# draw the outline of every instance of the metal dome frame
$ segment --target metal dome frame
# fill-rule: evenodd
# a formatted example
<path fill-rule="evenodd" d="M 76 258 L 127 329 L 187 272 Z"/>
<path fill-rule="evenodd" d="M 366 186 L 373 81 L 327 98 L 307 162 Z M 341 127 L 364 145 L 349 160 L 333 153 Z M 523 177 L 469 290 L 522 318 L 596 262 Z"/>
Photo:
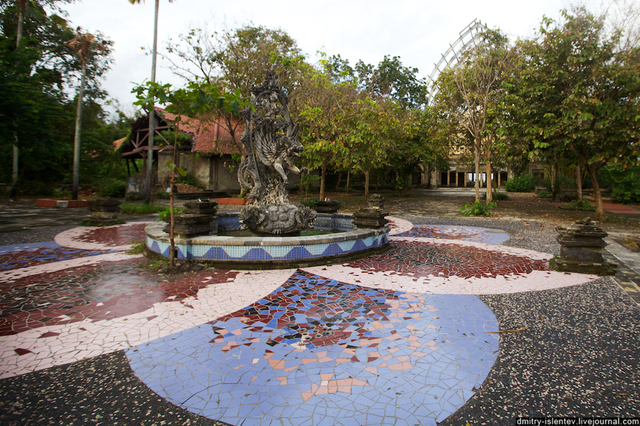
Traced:
<path fill-rule="evenodd" d="M 442 56 L 434 68 L 427 80 L 428 95 L 427 96 L 427 104 L 430 104 L 437 93 L 437 87 L 435 83 L 440 73 L 451 65 L 455 61 L 459 61 L 459 55 L 468 49 L 471 45 L 476 46 L 476 41 L 481 34 L 488 29 L 487 24 L 482 24 L 481 20 L 475 19 L 461 31 L 458 39 L 452 44 L 450 44 L 448 49 Z"/>

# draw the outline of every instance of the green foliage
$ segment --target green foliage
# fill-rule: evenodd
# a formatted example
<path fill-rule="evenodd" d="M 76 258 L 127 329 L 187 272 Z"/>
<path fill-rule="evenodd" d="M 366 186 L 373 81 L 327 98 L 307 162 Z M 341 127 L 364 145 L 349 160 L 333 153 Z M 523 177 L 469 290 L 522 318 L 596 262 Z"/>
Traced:
<path fill-rule="evenodd" d="M 162 221 L 166 218 L 170 217 L 171 213 L 171 209 L 170 207 L 168 208 L 164 208 L 164 210 L 160 211 L 159 218 L 158 216 L 158 221 Z M 184 207 L 177 207 L 173 210 L 175 215 L 179 215 L 183 213 L 186 209 L 186 207 L 182 206 Z"/>
<path fill-rule="evenodd" d="M 139 242 L 133 242 L 132 246 L 131 247 L 127 252 L 127 254 L 132 255 L 143 254 L 145 249 L 146 245 L 145 241 L 141 241 Z"/>
<path fill-rule="evenodd" d="M 596 209 L 596 207 L 591 203 L 587 200 L 582 199 L 584 200 L 572 200 L 568 205 L 564 206 L 562 206 L 562 208 L 570 210 L 579 210 L 592 211 Z"/>
<path fill-rule="evenodd" d="M 304 199 L 300 199 L 299 202 L 300 205 L 305 206 L 310 208 L 314 208 L 319 199 L 318 197 L 314 197 L 316 198 Z"/>
<path fill-rule="evenodd" d="M 107 180 L 101 181 L 95 189 L 96 193 L 101 197 L 124 198 L 126 190 L 126 182 L 121 180 L 112 180 Z"/>
<path fill-rule="evenodd" d="M 58 10 L 55 1 L 27 1 L 23 2 L 3 2 L 0 12 L 0 113 L 0 181 L 11 182 L 13 146 L 16 142 L 19 149 L 19 191 L 30 192 L 39 187 L 71 181 L 75 115 L 74 87 L 80 79 L 81 63 L 67 44 L 73 37 L 73 31 L 63 25 L 61 19 L 47 13 Z M 97 40 L 105 43 L 106 49 L 88 58 L 84 108 L 82 114 L 83 119 L 80 182 L 85 183 L 93 179 L 108 148 L 102 139 L 100 129 L 105 124 L 105 114 L 97 101 L 104 98 L 105 94 L 100 88 L 101 77 L 109 66 L 109 42 L 98 35 Z M 20 46 L 16 49 L 17 9 L 20 4 L 25 5 L 27 11 Z"/>
<path fill-rule="evenodd" d="M 606 167 L 604 171 L 605 173 L 614 184 L 615 186 L 612 196 L 618 202 L 626 204 L 636 204 L 640 203 L 640 167 L 636 166 L 631 167 Z"/>
<path fill-rule="evenodd" d="M 536 197 L 541 198 L 550 198 L 552 195 L 552 193 L 548 191 L 544 190 L 543 190 L 536 194 Z"/>
<path fill-rule="evenodd" d="M 502 192 L 498 189 L 497 189 L 492 192 L 492 199 L 495 201 L 505 201 L 510 199 L 510 197 L 506 194 Z M 487 196 L 486 192 L 485 192 L 482 197 L 483 200 L 486 200 Z"/>
<path fill-rule="evenodd" d="M 554 164 L 582 164 L 592 177 L 596 199 L 601 199 L 596 175 L 600 169 L 610 163 L 631 165 L 638 163 L 640 103 L 636 102 L 640 94 L 640 49 L 620 45 L 621 31 L 607 31 L 604 16 L 596 17 L 582 8 L 577 8 L 571 13 L 564 11 L 561 23 L 544 17 L 536 39 L 519 41 L 517 48 L 518 56 L 513 62 L 512 76 L 504 86 L 508 93 L 508 104 L 512 106 L 510 117 L 504 122 L 510 139 L 525 141 L 533 146 L 530 155 Z M 601 219 L 605 212 L 599 204 L 597 215 Z"/>
<path fill-rule="evenodd" d="M 487 204 L 476 201 L 474 204 L 466 204 L 462 207 L 460 209 L 462 215 L 467 216 L 473 215 L 474 216 L 490 216 L 492 213 L 492 209 L 498 205 L 493 202 L 487 205 Z"/>
<path fill-rule="evenodd" d="M 140 202 L 125 202 L 120 205 L 121 211 L 124 214 L 143 215 L 147 215 L 151 214 L 164 212 L 166 210 L 166 206 L 159 205 L 153 204 L 147 204 Z"/>
<path fill-rule="evenodd" d="M 508 192 L 531 192 L 535 189 L 536 183 L 536 177 L 532 174 L 528 174 L 521 176 L 517 176 L 505 182 L 505 187 Z"/>
<path fill-rule="evenodd" d="M 307 173 L 300 177 L 301 183 L 305 193 L 305 196 L 309 196 L 309 193 L 312 192 L 312 191 L 314 187 L 321 178 L 320 176 L 313 174 L 309 174 Z"/>
<path fill-rule="evenodd" d="M 189 172 L 185 172 L 185 174 L 183 175 L 178 176 L 176 180 L 178 183 L 182 183 L 194 186 L 198 188 L 203 188 L 202 184 L 198 182 L 193 174 Z"/>

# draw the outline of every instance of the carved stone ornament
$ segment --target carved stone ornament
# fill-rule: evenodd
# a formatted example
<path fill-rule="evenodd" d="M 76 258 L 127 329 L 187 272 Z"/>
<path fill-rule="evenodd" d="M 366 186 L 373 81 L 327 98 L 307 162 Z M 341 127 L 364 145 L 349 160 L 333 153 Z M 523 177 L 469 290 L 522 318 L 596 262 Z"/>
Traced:
<path fill-rule="evenodd" d="M 246 122 L 246 129 L 241 139 L 245 146 L 248 154 L 241 164 L 238 173 L 238 179 L 241 187 L 249 192 L 248 198 L 252 202 L 241 210 L 240 219 L 245 227 L 255 231 L 273 234 L 284 234 L 297 232 L 305 229 L 312 228 L 316 213 L 307 207 L 290 205 L 287 188 L 288 182 L 287 172 L 301 173 L 294 163 L 303 149 L 298 139 L 298 124 L 294 125 L 289 113 L 288 105 L 289 100 L 280 85 L 278 76 L 272 71 L 267 71 L 265 82 L 252 88 L 252 106 L 242 112 Z"/>
<path fill-rule="evenodd" d="M 560 256 L 554 259 L 557 271 L 568 272 L 591 273 L 601 275 L 609 275 L 615 273 L 613 266 L 604 259 L 602 253 L 602 249 L 608 245 L 603 239 L 608 235 L 604 230 L 596 226 L 595 222 L 591 221 L 591 218 L 587 217 L 574 223 L 567 227 L 557 227 L 558 234 L 557 240 L 561 247 L 561 252 Z"/>

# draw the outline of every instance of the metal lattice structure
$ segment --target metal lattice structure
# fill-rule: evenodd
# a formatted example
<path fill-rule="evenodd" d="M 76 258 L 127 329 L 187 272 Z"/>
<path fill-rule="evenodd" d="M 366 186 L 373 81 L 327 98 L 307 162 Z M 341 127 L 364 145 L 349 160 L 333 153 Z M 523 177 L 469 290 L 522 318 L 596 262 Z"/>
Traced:
<path fill-rule="evenodd" d="M 454 62 L 458 63 L 461 53 L 476 45 L 477 40 L 480 36 L 488 27 L 476 18 L 458 34 L 461 36 L 452 44 L 449 47 L 435 66 L 427 81 L 429 91 L 427 100 L 430 105 L 438 90 L 435 83 L 440 73 L 444 70 L 451 66 Z"/>

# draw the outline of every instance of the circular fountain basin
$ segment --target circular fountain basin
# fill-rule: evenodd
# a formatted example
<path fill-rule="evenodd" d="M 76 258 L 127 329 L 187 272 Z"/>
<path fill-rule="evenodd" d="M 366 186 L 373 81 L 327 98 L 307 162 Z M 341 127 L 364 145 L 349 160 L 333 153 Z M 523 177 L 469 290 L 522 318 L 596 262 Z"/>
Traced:
<path fill-rule="evenodd" d="M 348 214 L 318 214 L 313 228 L 335 232 L 329 234 L 305 236 L 274 236 L 246 237 L 207 235 L 185 239 L 175 238 L 177 258 L 201 262 L 228 269 L 255 269 L 290 268 L 337 263 L 364 257 L 387 250 L 389 246 L 389 226 L 376 229 L 357 229 L 353 223 L 353 216 Z M 170 246 L 169 234 L 163 231 L 166 224 L 161 222 L 148 225 L 145 229 L 147 250 L 169 258 Z M 218 231 L 229 231 L 240 228 L 239 213 L 219 213 Z"/>

